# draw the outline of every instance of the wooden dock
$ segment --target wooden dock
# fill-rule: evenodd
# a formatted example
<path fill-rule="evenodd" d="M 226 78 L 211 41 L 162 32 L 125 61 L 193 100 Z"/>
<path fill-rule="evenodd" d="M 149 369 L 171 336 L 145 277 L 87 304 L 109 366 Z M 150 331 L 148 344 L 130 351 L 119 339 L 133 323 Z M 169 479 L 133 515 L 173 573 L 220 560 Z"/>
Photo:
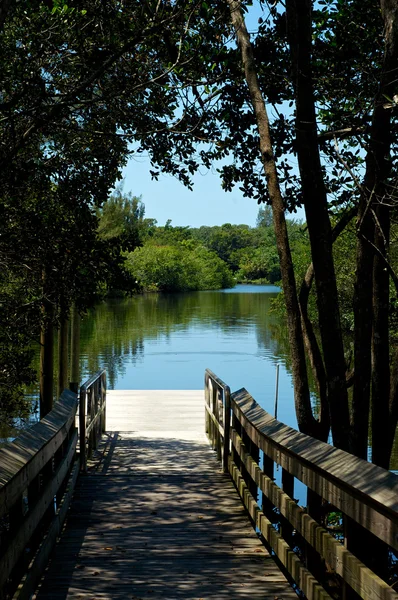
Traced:
<path fill-rule="evenodd" d="M 80 599 L 91 600 L 188 599 L 192 600 L 231 599 L 294 600 L 297 596 L 259 540 L 249 521 L 240 499 L 228 475 L 223 474 L 205 435 L 203 391 L 109 391 L 107 395 L 106 433 L 86 476 L 79 478 L 65 530 L 40 587 L 34 598 L 38 600 Z"/>
<path fill-rule="evenodd" d="M 345 600 L 355 594 L 364 600 L 398 600 L 396 581 L 388 569 L 395 564 L 390 558 L 398 555 L 398 476 L 286 426 L 264 411 L 245 388 L 234 391 L 208 368 L 205 373 L 205 391 L 171 392 L 106 392 L 106 372 L 102 369 L 81 386 L 79 396 L 65 389 L 53 409 L 41 421 L 0 449 L 0 600 L 66 599 L 99 600 L 141 600 L 149 598 L 293 600 L 296 596 L 257 537 L 257 531 L 295 583 L 296 589 L 309 600 Z M 344 525 L 344 543 L 323 525 L 328 517 L 319 511 L 320 507 L 339 512 Z M 301 508 L 294 499 L 297 478 L 307 487 L 307 506 Z M 275 483 L 275 468 L 281 469 L 281 487 Z M 79 403 L 79 432 L 76 427 L 76 411 Z"/>

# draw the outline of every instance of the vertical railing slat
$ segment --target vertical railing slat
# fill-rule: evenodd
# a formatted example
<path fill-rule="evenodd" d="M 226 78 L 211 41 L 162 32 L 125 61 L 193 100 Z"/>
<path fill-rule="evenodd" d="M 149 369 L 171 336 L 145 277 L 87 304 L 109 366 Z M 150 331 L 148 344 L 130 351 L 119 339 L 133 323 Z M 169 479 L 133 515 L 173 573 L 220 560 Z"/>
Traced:
<path fill-rule="evenodd" d="M 79 419 L 80 453 L 80 461 L 81 471 L 86 472 L 87 470 L 86 442 L 86 389 L 84 385 L 80 387 L 79 404 Z"/>
<path fill-rule="evenodd" d="M 81 471 L 87 472 L 87 459 L 92 456 L 92 453 L 98 446 L 99 441 L 106 428 L 106 371 L 102 370 L 83 384 L 80 389 L 79 418 L 80 451 L 81 457 Z"/>
<path fill-rule="evenodd" d="M 229 469 L 228 462 L 229 464 L 230 444 L 230 435 L 231 413 L 231 409 L 230 390 L 229 386 L 226 386 L 224 392 L 224 429 L 223 452 L 223 469 L 224 473 L 228 473 Z"/>

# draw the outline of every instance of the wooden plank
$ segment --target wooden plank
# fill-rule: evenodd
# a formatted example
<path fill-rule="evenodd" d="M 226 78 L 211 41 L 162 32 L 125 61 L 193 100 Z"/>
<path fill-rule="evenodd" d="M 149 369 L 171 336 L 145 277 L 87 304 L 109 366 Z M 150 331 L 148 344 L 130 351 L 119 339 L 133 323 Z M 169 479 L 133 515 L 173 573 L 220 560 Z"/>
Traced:
<path fill-rule="evenodd" d="M 209 417 L 212 421 L 214 424 L 216 428 L 223 438 L 224 438 L 224 428 L 219 422 L 216 417 L 211 410 L 212 409 L 205 404 L 205 408 L 208 413 Z"/>
<path fill-rule="evenodd" d="M 224 406 L 224 413 L 223 417 L 224 427 L 223 454 L 223 469 L 224 473 L 228 473 L 228 465 L 230 450 L 230 438 L 231 416 L 230 389 L 228 385 L 225 391 Z"/>
<path fill-rule="evenodd" d="M 87 476 L 79 478 L 67 522 L 67 526 L 36 596 L 37 600 L 73 599 L 77 597 L 113 600 L 148 598 L 223 600 L 234 598 L 257 600 L 297 600 L 297 596 L 259 540 L 249 522 L 244 508 L 229 476 L 220 471 L 221 465 L 207 443 L 204 432 L 203 391 L 186 394 L 180 392 L 175 396 L 169 391 L 163 396 L 157 391 L 142 394 L 108 393 L 107 421 L 114 423 L 115 430 L 104 437 L 97 454 L 98 462 L 92 462 Z M 125 407 L 134 422 L 130 431 L 126 431 Z M 178 411 L 177 423 L 172 414 L 175 406 Z"/>
<path fill-rule="evenodd" d="M 398 550 L 398 479 L 396 475 L 336 448 L 300 433 L 278 421 L 262 409 L 244 388 L 231 395 L 232 409 L 253 441 L 272 459 L 314 491 L 392 547 Z"/>
<path fill-rule="evenodd" d="M 102 414 L 105 410 L 106 406 L 105 404 L 100 407 L 99 407 L 98 411 L 94 417 L 86 427 L 86 436 L 91 432 L 94 427 L 102 417 Z"/>
<path fill-rule="evenodd" d="M 247 451 L 239 435 L 233 430 L 232 435 L 232 441 L 245 467 L 257 485 L 272 503 L 303 537 L 327 562 L 364 600 L 398 600 L 398 595 L 391 587 L 375 574 L 321 526 L 268 477 L 263 473 Z"/>
<path fill-rule="evenodd" d="M 174 390 L 107 390 L 107 431 L 130 432 L 137 431 L 154 439 L 157 437 L 166 438 L 186 439 L 206 440 L 205 425 L 204 394 L 203 390 Z"/>
<path fill-rule="evenodd" d="M 300 561 L 298 557 L 266 517 L 252 496 L 247 485 L 242 476 L 238 468 L 231 458 L 230 461 L 230 474 L 242 499 L 244 504 L 257 528 L 258 528 L 273 550 L 278 558 L 303 592 L 308 600 L 331 600 L 331 597 Z"/>
<path fill-rule="evenodd" d="M 43 490 L 38 501 L 27 514 L 20 527 L 11 540 L 1 558 L 0 583 L 0 589 L 3 587 L 9 576 L 24 550 L 44 515 L 54 501 L 55 496 L 68 473 L 74 460 L 75 453 L 77 442 L 77 432 L 76 429 L 69 443 L 67 452 L 65 456 L 54 474 L 52 479 Z"/>
<path fill-rule="evenodd" d="M 9 512 L 15 502 L 60 447 L 68 434 L 70 427 L 74 424 L 77 404 L 76 395 L 65 389 L 63 394 L 51 412 L 42 421 L 23 433 L 11 443 L 0 449 L 0 518 Z"/>
<path fill-rule="evenodd" d="M 36 589 L 42 575 L 47 565 L 56 542 L 61 533 L 69 509 L 80 468 L 79 460 L 77 459 L 72 469 L 69 479 L 66 491 L 58 508 L 56 514 L 40 547 L 32 561 L 26 574 L 20 584 L 17 591 L 14 595 L 15 600 L 29 600 Z"/>

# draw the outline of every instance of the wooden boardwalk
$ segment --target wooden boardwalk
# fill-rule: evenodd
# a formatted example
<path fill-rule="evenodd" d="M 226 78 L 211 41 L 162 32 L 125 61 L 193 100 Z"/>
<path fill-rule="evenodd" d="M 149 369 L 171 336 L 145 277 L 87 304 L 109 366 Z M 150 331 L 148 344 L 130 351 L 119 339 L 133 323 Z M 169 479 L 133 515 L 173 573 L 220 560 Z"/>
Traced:
<path fill-rule="evenodd" d="M 65 530 L 39 590 L 34 597 L 38 600 L 81 599 L 89 600 L 190 599 L 242 599 L 283 600 L 298 598 L 258 539 L 249 522 L 241 502 L 229 477 L 220 472 L 220 465 L 208 444 L 204 431 L 204 406 L 203 391 L 120 391 L 107 393 L 107 434 L 88 475 L 80 477 Z"/>

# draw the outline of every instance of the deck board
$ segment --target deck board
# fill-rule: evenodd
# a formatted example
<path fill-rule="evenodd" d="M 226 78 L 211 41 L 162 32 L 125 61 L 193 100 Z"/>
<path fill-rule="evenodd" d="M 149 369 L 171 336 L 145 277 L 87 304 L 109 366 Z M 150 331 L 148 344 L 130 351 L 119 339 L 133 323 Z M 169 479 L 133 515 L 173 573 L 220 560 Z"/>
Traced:
<path fill-rule="evenodd" d="M 121 391 L 108 393 L 107 408 L 107 434 L 88 476 L 80 477 L 65 531 L 35 599 L 42 600 L 78 599 L 87 600 L 192 599 L 201 600 L 215 599 L 292 600 L 298 598 L 257 538 L 249 522 L 241 502 L 228 476 L 220 472 L 220 466 L 208 444 L 204 432 L 203 391 Z"/>

